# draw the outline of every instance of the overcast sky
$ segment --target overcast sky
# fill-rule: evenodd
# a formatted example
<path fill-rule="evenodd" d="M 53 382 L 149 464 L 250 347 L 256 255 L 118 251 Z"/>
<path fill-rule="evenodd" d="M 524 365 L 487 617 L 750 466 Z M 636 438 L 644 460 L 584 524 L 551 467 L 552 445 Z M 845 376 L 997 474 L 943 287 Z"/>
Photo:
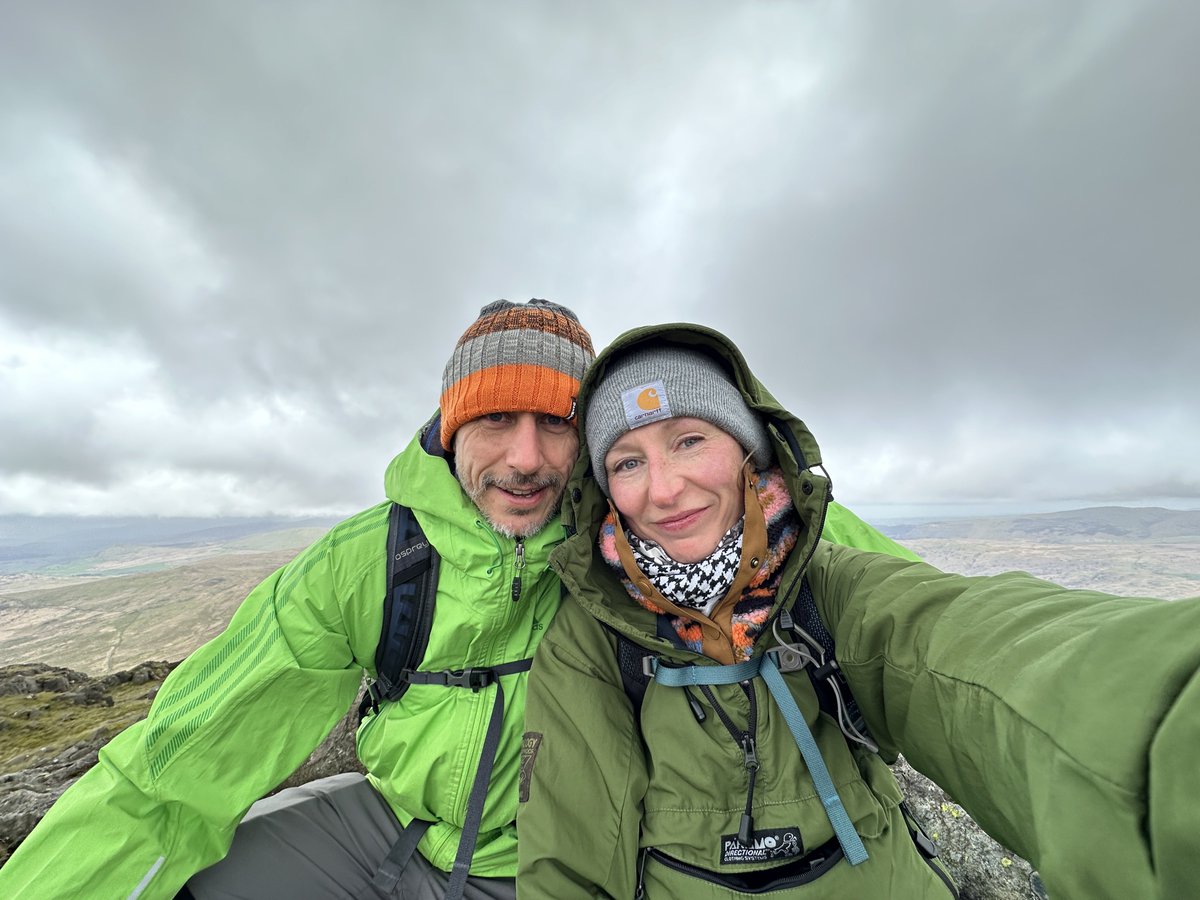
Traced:
<path fill-rule="evenodd" d="M 1200 3 L 703 1 L 619 3 L 5 3 L 0 31 L 0 514 L 345 514 L 382 499 L 382 469 L 435 407 L 442 367 L 456 338 L 489 300 L 546 297 L 574 307 L 600 347 L 630 326 L 692 320 L 729 333 L 765 384 L 815 431 L 840 500 L 874 516 L 944 504 L 1022 510 L 1113 503 L 1200 506 Z"/>

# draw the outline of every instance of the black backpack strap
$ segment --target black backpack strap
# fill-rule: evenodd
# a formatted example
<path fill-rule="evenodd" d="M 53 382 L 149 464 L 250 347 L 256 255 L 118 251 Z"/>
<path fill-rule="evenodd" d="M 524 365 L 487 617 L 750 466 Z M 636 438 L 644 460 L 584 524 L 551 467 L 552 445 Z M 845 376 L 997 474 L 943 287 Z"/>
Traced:
<path fill-rule="evenodd" d="M 650 678 L 643 670 L 643 661 L 648 655 L 646 650 L 615 629 L 611 629 L 615 636 L 616 642 L 615 651 L 623 688 L 632 705 L 636 719 L 640 719 L 641 708 Z"/>
<path fill-rule="evenodd" d="M 444 900 L 462 900 L 472 860 L 502 730 L 505 694 L 499 677 L 528 671 L 532 664 L 532 657 L 490 667 L 438 672 L 423 672 L 405 671 L 407 683 L 469 688 L 475 692 L 494 683 L 496 690 L 479 762 L 468 798 L 456 857 L 446 884 Z M 387 857 L 390 865 L 385 864 L 375 876 L 375 885 L 386 890 L 394 885 L 404 864 L 411 855 L 411 847 L 420 839 L 423 829 L 413 841 L 405 829 Z"/>
<path fill-rule="evenodd" d="M 837 662 L 834 638 L 821 619 L 808 578 L 805 574 L 801 579 L 798 595 L 791 607 L 781 610 L 779 624 L 815 650 L 819 648 L 821 660 L 819 665 L 807 665 L 805 668 L 816 690 L 821 710 L 832 717 L 852 741 L 854 736 L 847 732 L 847 724 L 862 737 L 870 740 L 867 726 L 843 672 Z M 874 743 L 866 744 L 874 749 Z"/>
<path fill-rule="evenodd" d="M 377 678 L 368 688 L 359 709 L 360 721 L 369 709 L 378 712 L 380 701 L 397 701 L 412 684 L 467 688 L 476 692 L 494 683 L 496 691 L 480 759 L 467 804 L 457 855 L 447 885 L 446 900 L 461 900 L 477 838 L 503 722 L 504 698 L 500 677 L 529 671 L 533 660 L 529 658 L 489 666 L 430 672 L 417 670 L 427 648 L 433 620 L 441 558 L 425 536 L 414 514 L 408 508 L 393 502 L 389 515 L 386 585 L 381 634 L 375 657 Z M 377 886 L 391 889 L 428 824 L 404 830 L 376 877 Z M 427 427 L 429 441 L 438 431 L 437 417 Z"/>
<path fill-rule="evenodd" d="M 377 711 L 380 700 L 398 700 L 410 684 L 404 673 L 416 668 L 424 656 L 432 625 L 440 564 L 439 556 L 423 533 L 415 516 L 409 508 L 393 502 L 390 510 L 387 549 L 387 592 L 384 599 L 381 632 L 375 658 L 377 678 L 369 685 L 359 709 L 360 721 L 369 709 Z"/>
<path fill-rule="evenodd" d="M 645 661 L 656 654 L 636 643 L 621 632 L 605 624 L 606 628 L 613 634 L 616 640 L 615 650 L 623 688 L 633 707 L 636 718 L 640 720 L 641 708 L 651 676 L 646 670 Z M 672 624 L 669 616 L 658 614 L 656 624 L 656 636 L 664 639 L 681 649 L 687 649 L 685 645 Z"/>

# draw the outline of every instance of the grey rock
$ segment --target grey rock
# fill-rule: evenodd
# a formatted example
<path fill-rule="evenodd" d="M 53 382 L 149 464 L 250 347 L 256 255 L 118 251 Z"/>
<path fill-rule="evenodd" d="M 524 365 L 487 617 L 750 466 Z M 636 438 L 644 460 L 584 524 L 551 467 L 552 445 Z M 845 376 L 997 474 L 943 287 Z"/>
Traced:
<path fill-rule="evenodd" d="M 908 806 L 937 844 L 941 858 L 951 872 L 960 890 L 962 900 L 1036 900 L 1046 894 L 1038 894 L 1031 880 L 1033 872 L 1029 863 L 1006 849 L 986 834 L 962 808 L 934 783 L 913 769 L 902 757 L 892 768 L 904 792 Z"/>

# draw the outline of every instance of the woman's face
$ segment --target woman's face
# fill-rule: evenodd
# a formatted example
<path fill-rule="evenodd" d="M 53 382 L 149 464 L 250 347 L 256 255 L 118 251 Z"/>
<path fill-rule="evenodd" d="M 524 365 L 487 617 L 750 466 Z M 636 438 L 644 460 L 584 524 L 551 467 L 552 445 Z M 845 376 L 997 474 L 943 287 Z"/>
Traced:
<path fill-rule="evenodd" d="M 625 432 L 613 445 L 604 458 L 611 497 L 626 524 L 636 535 L 656 542 L 677 562 L 696 562 L 708 556 L 744 511 L 743 483 L 740 474 L 745 454 L 738 442 L 722 429 L 701 419 L 682 417 L 663 420 Z"/>

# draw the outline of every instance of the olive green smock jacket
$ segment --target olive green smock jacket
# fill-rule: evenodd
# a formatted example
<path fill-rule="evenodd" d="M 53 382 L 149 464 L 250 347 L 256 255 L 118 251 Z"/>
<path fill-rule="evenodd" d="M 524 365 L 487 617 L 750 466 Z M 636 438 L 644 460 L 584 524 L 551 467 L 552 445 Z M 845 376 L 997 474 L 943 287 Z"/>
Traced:
<path fill-rule="evenodd" d="M 899 808 L 900 792 L 884 762 L 899 754 L 949 792 L 995 839 L 1036 864 L 1054 898 L 1196 898 L 1200 887 L 1200 599 L 1166 602 L 1068 590 L 1019 572 L 983 578 L 945 574 L 926 564 L 818 541 L 829 489 L 816 443 L 802 422 L 786 412 L 750 373 L 736 348 L 720 335 L 694 326 L 663 326 L 631 332 L 601 355 L 583 383 L 581 409 L 614 348 L 656 339 L 705 346 L 727 362 L 749 405 L 767 417 L 775 448 L 805 528 L 787 563 L 775 611 L 794 596 L 806 575 L 822 618 L 834 635 L 840 662 L 882 757 L 848 745 L 802 672 L 785 676 L 870 858 L 856 867 L 842 860 L 803 883 L 761 894 L 781 898 L 950 897 L 940 871 L 919 852 Z M 730 845 L 748 800 L 749 769 L 716 709 L 694 688 L 691 696 L 707 715 L 699 722 L 681 689 L 649 684 L 637 722 L 618 669 L 614 630 L 674 664 L 714 664 L 657 636 L 655 615 L 632 602 L 596 548 L 597 529 L 608 507 L 587 472 L 585 447 L 569 486 L 564 521 L 572 534 L 551 556 L 569 594 L 536 656 L 528 694 L 519 830 L 519 893 L 522 900 L 633 896 L 640 887 L 648 900 L 746 896 L 721 882 L 733 875 L 760 887 L 774 866 L 796 865 L 794 857 L 767 858 L 783 835 L 799 831 L 805 855 L 826 844 L 834 834 L 789 730 L 760 678 L 752 681 L 759 761 L 751 813 L 761 839 L 757 857 Z M 749 729 L 750 697 L 736 684 L 711 689 L 736 729 Z M 760 639 L 756 655 L 775 641 Z"/>

